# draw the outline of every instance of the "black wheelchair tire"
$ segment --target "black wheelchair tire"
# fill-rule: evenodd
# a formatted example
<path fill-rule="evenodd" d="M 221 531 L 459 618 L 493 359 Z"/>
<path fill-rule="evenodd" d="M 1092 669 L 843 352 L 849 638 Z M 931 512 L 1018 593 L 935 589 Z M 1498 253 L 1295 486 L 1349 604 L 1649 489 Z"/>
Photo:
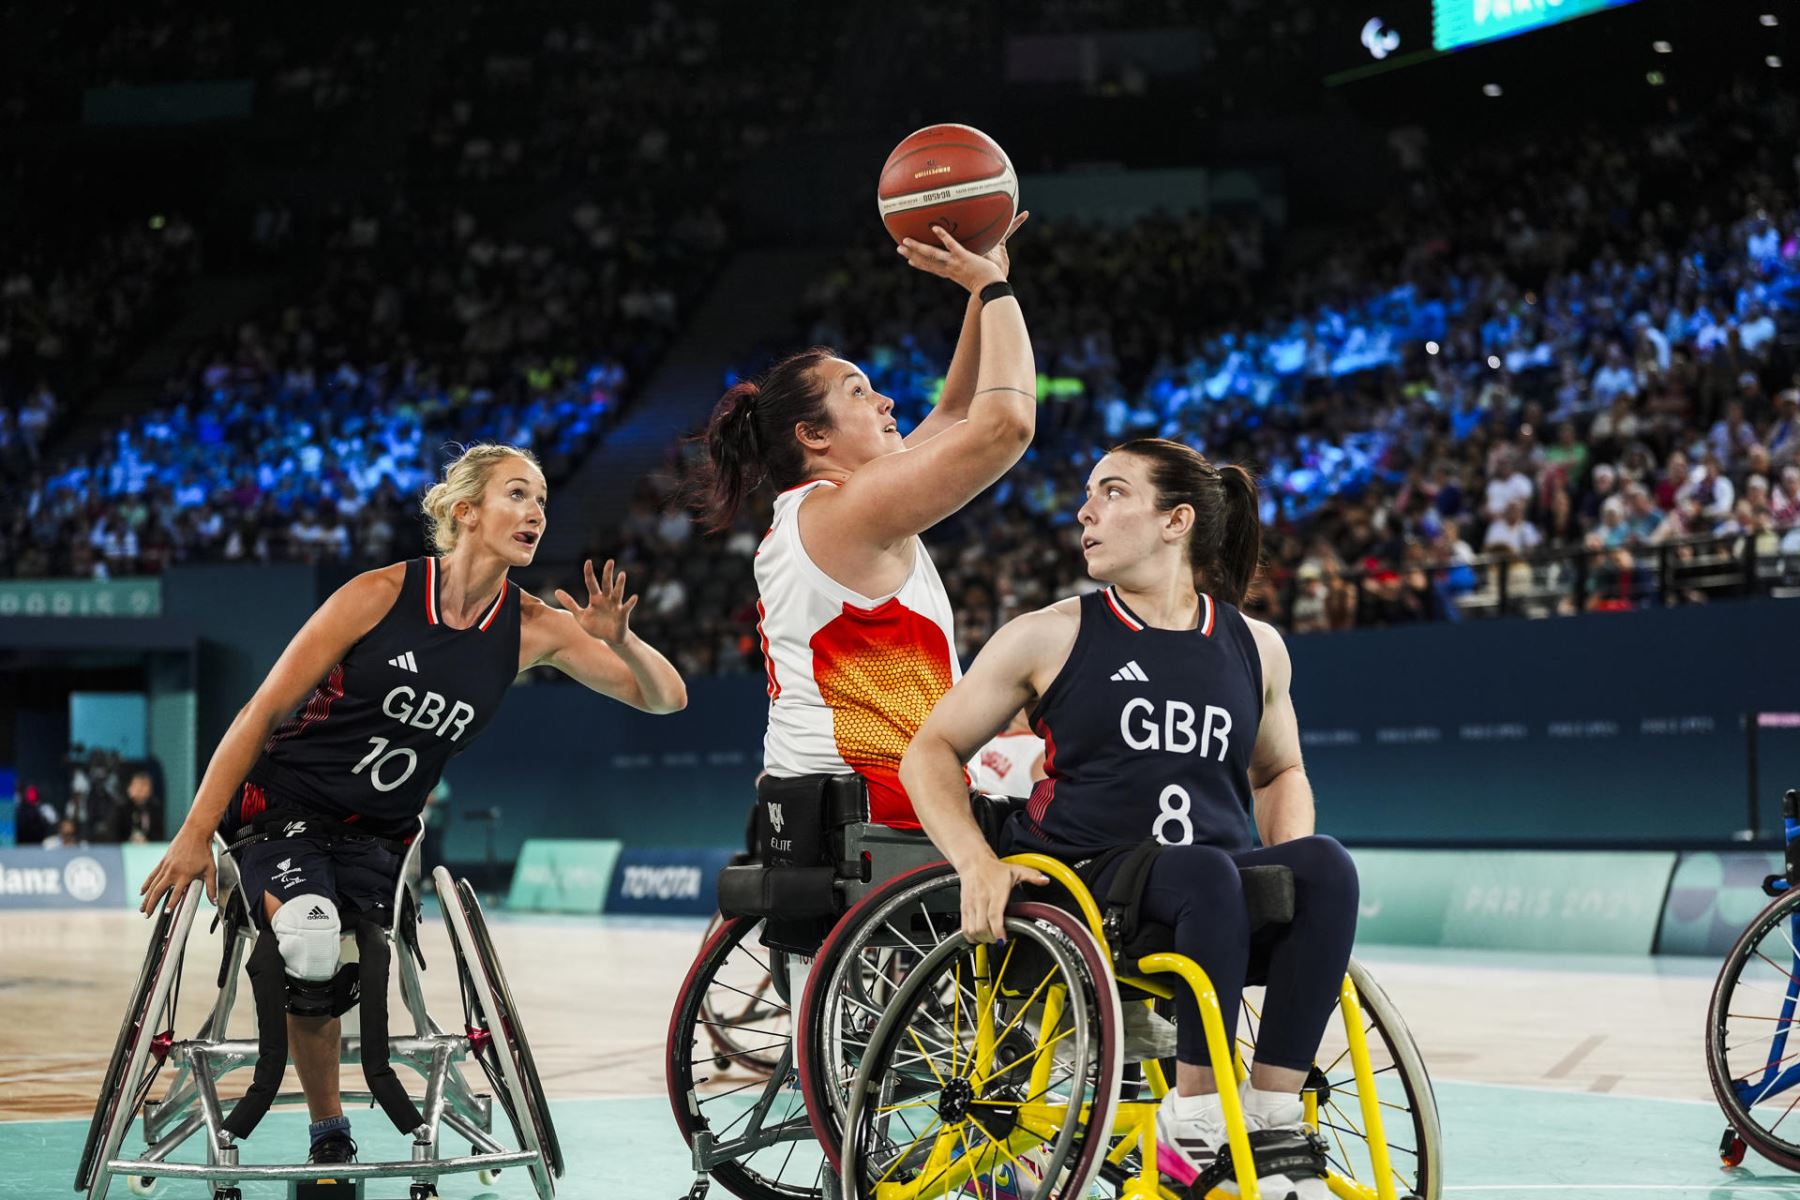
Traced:
<path fill-rule="evenodd" d="M 691 1146 L 697 1133 L 711 1129 L 704 1116 L 690 1105 L 697 1083 L 690 1049 L 700 1037 L 699 1020 L 707 985 L 734 950 L 754 934 L 760 921 L 753 917 L 733 917 L 722 920 L 697 954 L 682 985 L 670 1021 L 665 1049 L 665 1070 L 671 1108 L 684 1141 Z M 783 1185 L 735 1160 L 718 1163 L 708 1171 L 712 1179 L 740 1200 L 820 1200 L 823 1189 Z"/>
<path fill-rule="evenodd" d="M 541 1080 L 518 1009 L 514 1002 L 475 891 L 465 878 L 456 881 L 456 893 L 468 923 L 474 945 L 471 949 L 486 977 L 502 1010 L 501 1016 L 502 1030 L 489 1030 L 496 1040 L 505 1042 L 517 1065 L 529 1113 L 513 1113 L 510 1092 L 500 1074 L 484 1061 L 483 1066 L 517 1126 L 523 1117 L 533 1123 L 540 1146 L 551 1174 L 559 1178 L 564 1174 L 564 1159 Z"/>

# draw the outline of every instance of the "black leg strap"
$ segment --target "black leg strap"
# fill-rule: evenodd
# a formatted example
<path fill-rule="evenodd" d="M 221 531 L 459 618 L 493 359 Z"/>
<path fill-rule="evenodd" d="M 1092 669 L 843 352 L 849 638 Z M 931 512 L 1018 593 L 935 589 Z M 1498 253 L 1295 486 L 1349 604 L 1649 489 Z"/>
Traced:
<path fill-rule="evenodd" d="M 361 1048 L 362 1070 L 371 1094 L 400 1132 L 409 1135 L 425 1122 L 389 1062 L 388 981 L 391 955 L 385 929 L 378 921 L 365 919 L 357 922 L 356 931 L 361 979 Z"/>
<path fill-rule="evenodd" d="M 223 1122 L 223 1127 L 241 1140 L 250 1136 L 278 1094 L 288 1059 L 286 970 L 276 937 L 271 931 L 262 931 L 246 961 L 258 1026 L 258 1056 L 250 1086 Z"/>

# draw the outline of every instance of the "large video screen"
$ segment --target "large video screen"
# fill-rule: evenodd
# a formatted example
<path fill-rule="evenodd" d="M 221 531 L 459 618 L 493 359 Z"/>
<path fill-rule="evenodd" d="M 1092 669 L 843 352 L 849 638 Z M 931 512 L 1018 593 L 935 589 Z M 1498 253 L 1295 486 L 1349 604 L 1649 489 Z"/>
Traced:
<path fill-rule="evenodd" d="M 1600 11 L 1633 3 L 1638 0 L 1433 0 L 1433 47 L 1441 53 L 1517 35 Z"/>

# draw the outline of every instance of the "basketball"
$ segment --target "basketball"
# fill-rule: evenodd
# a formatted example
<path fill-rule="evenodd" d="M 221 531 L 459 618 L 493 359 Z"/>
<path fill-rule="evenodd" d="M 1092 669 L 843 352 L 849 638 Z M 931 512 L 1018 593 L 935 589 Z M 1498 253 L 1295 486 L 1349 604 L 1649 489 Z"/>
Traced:
<path fill-rule="evenodd" d="M 878 185 L 878 206 L 885 228 L 897 243 L 908 237 L 934 246 L 939 244 L 931 226 L 940 225 L 971 252 L 983 255 L 1001 241 L 1017 211 L 1017 178 L 1006 154 L 995 141 L 973 127 L 957 124 L 940 124 L 922 128 L 903 139 L 887 157 Z"/>

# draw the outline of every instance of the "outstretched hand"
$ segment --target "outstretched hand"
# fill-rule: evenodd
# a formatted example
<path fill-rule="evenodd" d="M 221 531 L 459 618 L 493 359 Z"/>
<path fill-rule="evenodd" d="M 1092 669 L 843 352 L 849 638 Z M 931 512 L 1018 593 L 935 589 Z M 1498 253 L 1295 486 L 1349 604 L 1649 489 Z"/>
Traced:
<path fill-rule="evenodd" d="M 627 596 L 625 590 L 626 575 L 622 570 L 615 573 L 615 562 L 608 558 L 598 578 L 591 560 L 584 562 L 584 574 L 589 593 L 587 606 L 581 605 L 567 592 L 559 588 L 555 593 L 557 600 L 574 618 L 579 626 L 591 636 L 613 645 L 623 643 L 629 635 L 629 619 L 640 598 L 636 595 Z"/>

